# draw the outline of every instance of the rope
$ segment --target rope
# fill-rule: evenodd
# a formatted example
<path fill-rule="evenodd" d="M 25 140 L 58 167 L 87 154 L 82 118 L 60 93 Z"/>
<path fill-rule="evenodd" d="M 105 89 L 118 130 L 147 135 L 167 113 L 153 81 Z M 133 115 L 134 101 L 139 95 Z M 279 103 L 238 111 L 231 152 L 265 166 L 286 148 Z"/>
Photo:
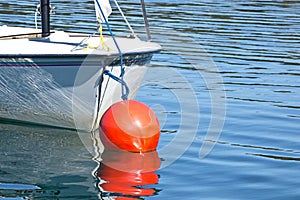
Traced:
<path fill-rule="evenodd" d="M 38 29 L 38 19 L 37 18 L 39 17 L 37 16 L 41 14 L 41 4 L 38 4 L 35 11 L 35 29 Z M 55 7 L 53 7 L 50 5 L 49 15 L 50 14 L 55 14 Z"/>
<path fill-rule="evenodd" d="M 118 77 L 114 75 L 108 70 L 104 70 L 104 74 L 109 76 L 111 78 L 120 83 L 121 83 L 122 87 L 122 94 L 121 98 L 124 100 L 127 100 L 128 99 L 129 89 L 126 83 L 123 79 Z"/>
<path fill-rule="evenodd" d="M 38 14 L 40 14 L 40 4 L 38 4 L 36 9 L 35 12 L 35 29 L 38 29 L 37 18 Z"/>
<path fill-rule="evenodd" d="M 117 42 L 110 26 L 106 18 L 104 13 L 98 0 L 96 0 L 96 2 L 98 6 L 102 16 L 105 21 L 105 23 L 113 40 L 114 43 L 118 51 L 120 59 L 120 63 L 121 71 L 120 77 L 123 77 L 124 73 L 123 62 L 123 56 L 119 46 Z"/>
<path fill-rule="evenodd" d="M 100 45 L 101 46 L 108 51 L 110 50 L 110 49 L 106 43 L 105 42 L 103 36 L 102 26 L 100 23 L 99 28 L 98 30 L 100 35 L 99 36 L 99 41 L 97 45 L 95 46 L 93 46 L 87 42 L 87 44 L 86 42 L 87 48 L 93 49 L 97 49 Z M 90 36 L 88 39 L 91 38 Z"/>
<path fill-rule="evenodd" d="M 122 94 L 121 98 L 124 100 L 128 99 L 129 89 L 125 81 L 124 80 L 124 75 L 125 71 L 123 65 L 123 56 L 120 48 L 113 33 L 111 28 L 105 15 L 98 0 L 96 0 L 97 6 L 98 4 L 99 9 L 107 27 L 115 45 L 118 51 L 120 60 L 120 75 L 121 76 L 117 77 L 109 72 L 109 70 L 103 73 L 109 76 L 120 83 L 121 83 L 122 87 Z"/>
<path fill-rule="evenodd" d="M 89 35 L 81 41 L 80 42 L 79 44 L 74 47 L 71 51 L 72 52 L 76 50 L 77 50 L 78 47 L 81 47 L 81 49 L 86 49 L 87 47 L 87 42 L 90 38 L 94 37 L 97 33 L 97 31 Z"/>

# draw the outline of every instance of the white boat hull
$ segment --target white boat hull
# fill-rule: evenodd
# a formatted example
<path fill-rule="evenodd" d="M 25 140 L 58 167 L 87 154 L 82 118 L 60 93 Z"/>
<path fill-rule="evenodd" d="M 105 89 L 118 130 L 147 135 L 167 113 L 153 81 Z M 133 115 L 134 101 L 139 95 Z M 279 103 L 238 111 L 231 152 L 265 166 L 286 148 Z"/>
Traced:
<path fill-rule="evenodd" d="M 0 32 L 0 120 L 14 120 L 37 124 L 90 131 L 97 128 L 102 115 L 110 105 L 121 100 L 121 84 L 103 74 L 104 69 L 109 70 L 116 76 L 120 75 L 120 49 L 122 53 L 122 63 L 125 70 L 124 79 L 130 90 L 128 98 L 134 98 L 146 71 L 146 67 L 149 63 L 153 54 L 160 50 L 160 46 L 154 43 L 141 41 L 140 39 L 120 37 L 116 38 L 119 50 L 110 36 L 104 37 L 105 46 L 99 44 L 99 36 L 91 37 L 81 34 L 74 34 L 58 31 L 52 33 L 49 37 L 39 38 L 39 34 L 31 34 L 40 31 L 33 29 L 1 26 Z M 12 37 L 12 33 L 17 34 Z"/>
<path fill-rule="evenodd" d="M 97 56 L 87 57 L 75 57 L 57 56 L 50 58 L 43 57 L 29 58 L 0 58 L 0 116 L 1 120 L 14 120 L 31 123 L 52 126 L 84 130 L 91 130 L 97 128 L 101 116 L 110 105 L 121 100 L 121 87 L 119 83 L 102 74 L 105 67 L 117 75 L 120 73 L 120 66 L 108 66 L 114 60 L 110 57 L 97 59 Z M 141 62 L 130 66 L 126 66 L 124 79 L 130 88 L 129 99 L 134 98 L 146 71 L 146 66 L 152 56 L 149 54 L 147 58 Z"/>

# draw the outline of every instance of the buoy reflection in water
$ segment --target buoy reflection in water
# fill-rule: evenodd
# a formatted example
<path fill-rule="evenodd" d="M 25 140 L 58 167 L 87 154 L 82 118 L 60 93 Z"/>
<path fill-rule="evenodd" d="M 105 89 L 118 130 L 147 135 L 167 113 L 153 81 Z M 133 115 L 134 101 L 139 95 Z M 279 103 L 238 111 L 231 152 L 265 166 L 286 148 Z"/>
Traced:
<path fill-rule="evenodd" d="M 156 194 L 158 190 L 150 186 L 158 183 L 159 177 L 155 172 L 159 169 L 160 165 L 160 159 L 156 151 L 147 152 L 143 153 L 135 153 L 124 151 L 108 151 L 106 149 L 102 155 L 102 161 L 97 171 L 97 175 L 101 180 L 99 184 L 99 187 L 103 193 L 104 196 L 111 195 L 116 197 L 116 199 L 127 197 L 127 199 L 135 199 L 144 196 L 151 196 Z"/>

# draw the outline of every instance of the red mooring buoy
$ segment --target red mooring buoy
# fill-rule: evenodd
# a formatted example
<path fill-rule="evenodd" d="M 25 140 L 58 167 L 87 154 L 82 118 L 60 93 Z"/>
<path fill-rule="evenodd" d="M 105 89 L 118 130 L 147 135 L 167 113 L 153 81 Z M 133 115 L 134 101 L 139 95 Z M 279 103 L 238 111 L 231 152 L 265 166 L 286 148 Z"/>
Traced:
<path fill-rule="evenodd" d="M 100 137 L 103 144 L 107 149 L 114 150 L 124 150 L 132 152 L 143 152 L 152 151 L 156 149 L 159 140 L 160 132 L 160 126 L 157 118 L 154 112 L 146 105 L 140 102 L 133 100 L 126 100 L 113 104 L 104 114 L 100 122 Z"/>

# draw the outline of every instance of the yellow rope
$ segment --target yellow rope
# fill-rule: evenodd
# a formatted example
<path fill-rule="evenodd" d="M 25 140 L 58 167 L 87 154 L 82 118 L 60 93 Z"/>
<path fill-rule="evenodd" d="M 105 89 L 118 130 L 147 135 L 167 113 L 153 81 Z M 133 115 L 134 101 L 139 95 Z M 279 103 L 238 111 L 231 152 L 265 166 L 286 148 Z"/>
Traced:
<path fill-rule="evenodd" d="M 95 46 L 93 46 L 87 42 L 87 48 L 94 49 L 98 49 L 101 45 L 102 47 L 102 48 L 107 50 L 107 51 L 111 50 L 105 42 L 104 40 L 102 28 L 102 26 L 100 23 L 99 28 L 99 34 L 100 32 L 99 40 L 98 44 Z"/>

